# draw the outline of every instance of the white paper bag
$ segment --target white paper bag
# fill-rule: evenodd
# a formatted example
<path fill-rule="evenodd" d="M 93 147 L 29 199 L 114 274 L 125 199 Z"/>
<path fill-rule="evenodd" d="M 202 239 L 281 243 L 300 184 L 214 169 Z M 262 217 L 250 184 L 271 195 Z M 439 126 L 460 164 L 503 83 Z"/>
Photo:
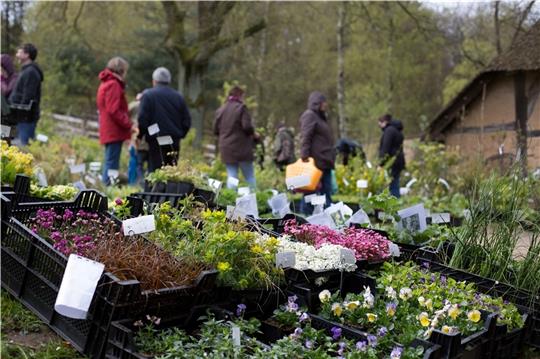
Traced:
<path fill-rule="evenodd" d="M 241 210 L 242 211 L 247 215 L 251 215 L 255 217 L 256 219 L 259 216 L 257 203 L 256 199 L 256 195 L 254 192 L 253 194 L 245 195 L 236 199 L 236 208 Z"/>
<path fill-rule="evenodd" d="M 85 319 L 99 280 L 104 270 L 104 264 L 90 260 L 90 259 L 73 254 L 70 254 L 54 307 L 55 311 L 64 316 L 75 319 Z"/>
<path fill-rule="evenodd" d="M 311 216 L 306 218 L 307 221 L 312 224 L 321 225 L 326 226 L 332 229 L 336 228 L 334 221 L 331 216 L 327 213 L 326 212 L 322 212 L 322 213 L 314 215 Z"/>

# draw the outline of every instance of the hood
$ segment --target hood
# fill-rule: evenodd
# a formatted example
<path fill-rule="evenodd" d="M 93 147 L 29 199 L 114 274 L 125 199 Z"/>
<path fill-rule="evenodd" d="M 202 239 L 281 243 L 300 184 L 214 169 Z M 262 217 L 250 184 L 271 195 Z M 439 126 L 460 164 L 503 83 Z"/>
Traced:
<path fill-rule="evenodd" d="M 123 86 L 125 85 L 121 78 L 110 70 L 106 68 L 98 74 L 100 75 L 98 76 L 101 82 L 106 82 L 112 80 L 116 80 L 121 83 L 122 87 Z"/>
<path fill-rule="evenodd" d="M 27 69 L 25 68 L 31 67 L 35 69 L 39 74 L 41 78 L 41 82 L 42 81 L 44 80 L 44 76 L 42 71 L 38 65 L 37 63 L 32 62 L 28 64 L 27 64 L 22 67 L 22 69 Z"/>
<path fill-rule="evenodd" d="M 392 119 L 389 124 L 390 125 L 398 129 L 400 132 L 403 131 L 403 125 L 401 121 L 396 119 Z"/>
<path fill-rule="evenodd" d="M 9 76 L 13 75 L 15 73 L 15 69 L 11 56 L 7 54 L 2 54 L 0 58 L 2 68 L 4 68 L 6 72 L 7 72 Z"/>
<path fill-rule="evenodd" d="M 320 104 L 325 101 L 326 101 L 326 97 L 320 92 L 319 91 L 315 91 L 310 94 L 308 101 L 308 109 L 318 112 L 319 110 Z"/>

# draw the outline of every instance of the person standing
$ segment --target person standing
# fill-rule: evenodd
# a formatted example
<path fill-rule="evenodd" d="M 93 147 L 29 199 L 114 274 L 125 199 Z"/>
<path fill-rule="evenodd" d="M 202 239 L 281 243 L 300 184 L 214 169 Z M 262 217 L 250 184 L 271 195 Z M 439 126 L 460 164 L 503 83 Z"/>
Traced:
<path fill-rule="evenodd" d="M 97 92 L 97 106 L 99 114 L 99 133 L 100 143 L 105 146 L 105 156 L 103 169 L 102 180 L 106 185 L 110 185 L 109 170 L 118 170 L 119 168 L 121 151 L 123 142 L 130 139 L 132 132 L 136 132 L 136 128 L 132 123 L 129 117 L 128 107 L 125 95 L 125 80 L 128 71 L 129 65 L 127 61 L 120 57 L 115 57 L 110 59 L 105 69 L 98 75 L 101 82 Z"/>
<path fill-rule="evenodd" d="M 15 70 L 12 60 L 11 56 L 6 54 L 2 54 L 0 58 L 1 64 L 1 125 L 11 126 L 17 125 L 12 115 L 7 100 L 12 91 L 15 86 L 18 76 Z M 7 136 L 10 138 L 12 136 Z"/>
<path fill-rule="evenodd" d="M 285 123 L 281 123 L 279 124 L 274 145 L 274 161 L 280 171 L 283 171 L 285 166 L 294 162 L 295 160 L 295 150 L 294 137 L 293 133 L 290 129 L 286 127 Z"/>
<path fill-rule="evenodd" d="M 300 153 L 303 161 L 307 162 L 309 157 L 314 158 L 316 167 L 322 171 L 321 186 L 319 193 L 326 195 L 326 202 L 325 206 L 329 206 L 332 202 L 331 196 L 332 192 L 332 171 L 334 168 L 336 155 L 334 145 L 333 132 L 326 113 L 328 106 L 326 98 L 322 93 L 315 91 L 310 94 L 308 101 L 308 107 L 301 116 L 300 120 L 301 136 L 301 149 Z M 301 206 L 306 213 L 308 211 L 303 198 Z"/>
<path fill-rule="evenodd" d="M 247 183 L 253 190 L 256 186 L 253 163 L 254 159 L 254 149 L 255 141 L 260 138 L 256 133 L 249 113 L 247 108 L 243 102 L 244 96 L 244 90 L 235 85 L 229 92 L 226 102 L 216 111 L 214 125 L 214 133 L 218 138 L 218 146 L 221 158 L 226 167 L 228 178 L 238 178 L 239 169 L 241 170 Z M 228 182 L 228 187 L 232 187 Z"/>
<path fill-rule="evenodd" d="M 145 90 L 142 95 L 140 102 L 138 119 L 139 131 L 139 139 L 145 136 L 148 146 L 148 171 L 153 172 L 157 169 L 165 165 L 175 165 L 178 159 L 180 148 L 180 140 L 186 136 L 191 126 L 191 117 L 184 99 L 180 93 L 170 87 L 171 77 L 169 70 L 164 67 L 159 67 L 153 72 L 152 79 L 153 88 Z M 170 136 L 173 143 L 162 146 L 158 143 L 157 138 L 163 136 Z M 157 125 L 158 129 L 158 133 L 149 134 L 149 127 Z"/>
<path fill-rule="evenodd" d="M 400 173 L 405 167 L 405 160 L 403 150 L 403 145 L 404 137 L 402 133 L 403 126 L 400 121 L 393 120 L 391 115 L 385 114 L 378 119 L 378 126 L 382 129 L 383 133 L 380 140 L 379 152 L 380 166 L 384 166 L 389 160 L 393 160 L 390 170 L 392 180 L 389 187 L 390 193 L 394 196 L 398 198 L 400 197 Z"/>
<path fill-rule="evenodd" d="M 10 109 L 17 120 L 17 139 L 20 144 L 24 146 L 28 144 L 29 140 L 35 138 L 35 131 L 40 114 L 41 84 L 44 78 L 42 71 L 35 61 L 37 57 L 38 51 L 34 44 L 27 43 L 20 46 L 17 50 L 16 57 L 22 67 L 20 73 L 10 94 L 8 100 Z"/>

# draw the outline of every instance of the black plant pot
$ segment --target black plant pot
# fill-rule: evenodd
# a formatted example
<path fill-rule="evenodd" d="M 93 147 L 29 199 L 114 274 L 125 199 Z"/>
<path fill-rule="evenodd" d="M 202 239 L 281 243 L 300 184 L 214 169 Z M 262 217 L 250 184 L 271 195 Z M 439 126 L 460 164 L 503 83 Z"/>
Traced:
<path fill-rule="evenodd" d="M 213 191 L 205 190 L 199 188 L 195 188 L 194 193 L 195 200 L 205 204 L 205 205 L 210 206 L 214 206 L 215 204 L 215 194 Z"/>
<path fill-rule="evenodd" d="M 179 182 L 167 181 L 166 188 L 166 193 L 186 194 L 187 195 L 192 194 L 194 190 L 194 186 L 192 183 L 181 181 Z"/>
<path fill-rule="evenodd" d="M 289 335 L 294 332 L 294 328 L 289 328 L 281 326 L 276 322 L 270 318 L 269 319 L 262 321 L 260 329 L 261 333 L 258 338 L 265 343 L 270 344 Z"/>

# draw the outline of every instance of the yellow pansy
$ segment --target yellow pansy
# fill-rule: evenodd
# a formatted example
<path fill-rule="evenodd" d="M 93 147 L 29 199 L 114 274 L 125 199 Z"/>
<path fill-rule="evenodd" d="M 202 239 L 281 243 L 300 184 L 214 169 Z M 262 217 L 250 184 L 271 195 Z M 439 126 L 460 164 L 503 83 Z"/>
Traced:
<path fill-rule="evenodd" d="M 419 314 L 418 319 L 423 327 L 426 327 L 430 325 L 430 320 L 428 314 L 425 312 L 423 312 Z"/>
<path fill-rule="evenodd" d="M 462 312 L 458 309 L 457 305 L 453 305 L 453 306 L 449 308 L 448 313 L 448 314 L 451 318 L 455 320 L 459 315 Z"/>
<path fill-rule="evenodd" d="M 449 334 L 451 331 L 451 327 L 450 327 L 446 325 L 444 325 L 441 329 L 442 332 L 446 334 Z"/>
<path fill-rule="evenodd" d="M 343 309 L 340 303 L 333 303 L 332 306 L 332 310 L 334 315 L 338 316 L 338 317 L 342 315 Z"/>
<path fill-rule="evenodd" d="M 260 254 L 264 253 L 264 250 L 260 245 L 256 244 L 251 247 L 251 250 L 253 253 Z"/>
<path fill-rule="evenodd" d="M 425 302 L 425 306 L 428 310 L 432 311 L 433 309 L 433 304 L 432 299 L 427 299 Z"/>
<path fill-rule="evenodd" d="M 346 303 L 346 307 L 347 309 L 352 311 L 353 310 L 357 308 L 360 304 L 360 302 L 358 301 L 354 301 Z"/>
<path fill-rule="evenodd" d="M 366 315 L 369 323 L 370 321 L 371 323 L 376 321 L 378 317 L 377 316 L 376 314 L 371 313 L 367 313 Z"/>
<path fill-rule="evenodd" d="M 230 269 L 230 264 L 227 262 L 219 262 L 217 266 L 217 269 L 222 272 L 224 272 Z"/>
<path fill-rule="evenodd" d="M 475 323 L 479 322 L 481 318 L 481 314 L 480 311 L 476 310 L 471 310 L 473 311 L 468 312 L 467 316 L 469 320 Z"/>

